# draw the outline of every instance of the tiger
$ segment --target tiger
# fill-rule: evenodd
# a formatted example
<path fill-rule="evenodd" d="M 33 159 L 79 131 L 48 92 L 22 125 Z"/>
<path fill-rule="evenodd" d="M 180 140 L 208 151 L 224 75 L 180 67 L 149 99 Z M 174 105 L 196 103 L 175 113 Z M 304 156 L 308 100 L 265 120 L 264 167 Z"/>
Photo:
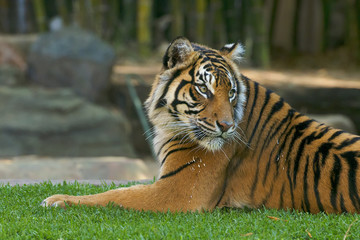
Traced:
<path fill-rule="evenodd" d="M 321 212 L 330 213 L 360 213 L 360 137 L 325 125 L 314 120 L 296 111 L 279 95 L 244 76 L 240 71 L 244 50 L 240 43 L 227 44 L 219 50 L 191 42 L 186 37 L 179 37 L 171 42 L 163 58 L 162 69 L 156 77 L 145 105 L 149 119 L 153 126 L 153 147 L 160 165 L 159 175 L 153 183 L 115 189 L 92 195 L 80 196 L 54 195 L 42 201 L 42 206 L 66 207 L 74 205 L 105 206 L 110 203 L 117 205 L 125 209 L 160 212 L 195 212 L 212 211 L 217 208 L 282 209 L 317 213 Z"/>

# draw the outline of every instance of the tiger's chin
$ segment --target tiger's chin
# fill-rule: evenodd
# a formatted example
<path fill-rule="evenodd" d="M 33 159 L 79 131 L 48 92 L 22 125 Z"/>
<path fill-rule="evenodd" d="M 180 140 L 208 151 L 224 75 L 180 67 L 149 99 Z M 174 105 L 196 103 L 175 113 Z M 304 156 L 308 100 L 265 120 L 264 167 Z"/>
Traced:
<path fill-rule="evenodd" d="M 226 140 L 221 137 L 217 137 L 213 138 L 208 137 L 210 138 L 203 139 L 202 141 L 199 141 L 199 144 L 206 149 L 212 151 L 212 152 L 220 150 L 224 145 L 225 141 Z"/>

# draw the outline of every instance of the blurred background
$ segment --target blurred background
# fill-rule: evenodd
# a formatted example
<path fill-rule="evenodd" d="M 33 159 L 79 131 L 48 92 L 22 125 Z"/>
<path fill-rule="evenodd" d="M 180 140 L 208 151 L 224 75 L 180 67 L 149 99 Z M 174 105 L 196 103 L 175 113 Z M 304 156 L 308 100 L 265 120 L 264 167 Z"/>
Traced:
<path fill-rule="evenodd" d="M 150 178 L 156 174 L 156 165 L 149 146 L 151 128 L 146 120 L 141 103 L 146 99 L 153 79 L 161 67 L 161 59 L 170 41 L 178 36 L 184 36 L 195 42 L 218 48 L 228 43 L 240 41 L 246 49 L 242 69 L 244 74 L 280 94 L 296 109 L 322 122 L 357 134 L 360 129 L 360 0 L 128 0 L 0 0 L 0 159 L 0 178 L 57 179 L 131 179 Z"/>

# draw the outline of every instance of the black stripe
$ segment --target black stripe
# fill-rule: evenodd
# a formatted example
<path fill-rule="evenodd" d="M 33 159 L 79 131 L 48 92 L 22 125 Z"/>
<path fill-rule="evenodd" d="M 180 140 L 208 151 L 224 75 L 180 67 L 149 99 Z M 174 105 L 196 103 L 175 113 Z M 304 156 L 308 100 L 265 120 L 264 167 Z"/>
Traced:
<path fill-rule="evenodd" d="M 267 178 L 269 174 L 268 175 L 270 168 L 271 162 L 274 161 L 270 158 L 269 158 L 266 166 L 265 173 L 263 177 L 263 179 L 262 184 L 265 185 Z M 278 159 L 274 160 L 277 161 L 277 160 Z"/>
<path fill-rule="evenodd" d="M 194 148 L 192 147 L 181 147 L 183 148 L 174 149 L 168 152 L 164 158 L 163 159 L 161 163 L 161 166 L 164 164 L 169 155 L 171 155 L 171 154 L 176 152 L 186 150 Z"/>
<path fill-rule="evenodd" d="M 245 128 L 248 128 L 249 124 L 252 121 L 250 121 L 252 117 L 255 106 L 257 101 L 258 95 L 258 90 L 259 86 L 258 86 L 259 84 L 255 82 L 253 82 L 254 90 L 255 88 L 254 94 L 253 103 L 251 108 L 250 111 L 247 122 L 247 127 Z M 248 92 L 250 90 L 249 88 Z"/>
<path fill-rule="evenodd" d="M 168 153 L 166 152 L 170 151 L 170 149 L 174 147 L 179 145 L 179 143 L 177 140 L 176 142 L 171 144 L 171 145 L 167 147 L 167 149 L 163 151 L 163 154 Z M 169 139 L 172 140 L 169 142 L 173 142 L 174 140 Z"/>
<path fill-rule="evenodd" d="M 339 130 L 335 132 L 328 140 L 329 141 L 331 141 L 340 135 L 346 132 L 343 132 L 345 131 Z"/>
<path fill-rule="evenodd" d="M 266 95 L 263 105 L 262 103 L 262 107 L 258 116 L 257 119 L 256 123 L 254 127 L 250 138 L 249 139 L 248 144 L 251 145 L 252 140 L 255 134 L 255 133 L 257 130 L 259 123 L 262 118 L 262 117 L 264 110 L 268 103 L 270 98 L 271 91 L 266 91 Z"/>
<path fill-rule="evenodd" d="M 185 101 L 182 101 L 178 100 L 178 97 L 179 93 L 182 89 L 182 88 L 191 83 L 183 79 L 177 87 L 174 94 L 175 95 L 174 98 L 173 103 L 172 101 L 171 105 L 175 111 L 176 112 L 178 112 L 177 107 L 177 105 L 184 104 L 188 106 L 189 108 L 194 107 L 194 105 Z"/>
<path fill-rule="evenodd" d="M 167 82 L 162 94 L 158 101 L 156 105 L 156 108 L 160 108 L 160 107 L 164 106 L 164 100 L 166 105 L 166 102 L 165 96 L 167 93 L 171 84 L 174 80 L 175 79 L 179 76 L 180 76 L 181 72 L 181 70 L 177 70 L 173 75 L 172 78 L 170 78 Z"/>
<path fill-rule="evenodd" d="M 172 138 L 168 139 L 165 143 L 163 143 L 159 149 L 159 151 L 157 154 L 158 158 L 160 154 L 161 153 L 163 148 L 169 143 L 173 141 L 176 141 L 181 139 L 179 138 Z M 169 149 L 168 147 L 168 149 L 163 152 L 165 152 Z"/>
<path fill-rule="evenodd" d="M 198 110 L 188 110 L 184 111 L 185 114 L 190 115 L 194 115 L 198 114 L 206 109 L 203 109 L 205 108 Z"/>
<path fill-rule="evenodd" d="M 308 170 L 309 164 L 309 156 L 307 156 L 306 161 L 305 169 L 304 170 L 303 187 L 304 202 L 306 209 L 305 211 L 310 211 L 310 203 L 308 197 L 308 178 L 307 180 L 308 174 L 307 176 L 309 169 Z"/>
<path fill-rule="evenodd" d="M 191 78 L 191 84 L 195 84 L 195 74 L 194 74 L 196 66 L 196 61 L 192 66 L 188 73 Z"/>
<path fill-rule="evenodd" d="M 270 113 L 265 121 L 262 126 L 262 128 L 259 134 L 260 137 L 262 135 L 265 128 L 274 114 L 279 111 L 283 107 L 284 103 L 282 99 L 279 100 L 279 101 L 274 104 Z M 264 142 L 263 142 L 261 150 L 257 160 L 258 164 L 260 160 L 260 158 L 261 158 L 266 145 L 265 144 L 265 143 L 270 135 L 270 133 L 273 128 L 273 126 L 272 126 L 266 137 Z M 268 160 L 265 173 L 263 179 L 263 185 L 265 184 L 268 173 L 270 168 L 270 164 L 272 160 L 271 158 L 268 158 Z M 250 141 L 249 142 L 250 144 Z"/>
<path fill-rule="evenodd" d="M 211 132 L 214 132 L 214 130 L 205 126 L 203 123 L 202 125 L 200 121 L 199 124 L 199 126 L 202 128 L 207 130 Z M 211 126 L 211 125 L 210 124 L 210 126 Z M 212 127 L 213 127 L 213 126 L 212 125 Z"/>
<path fill-rule="evenodd" d="M 272 181 L 269 192 L 267 194 L 263 200 L 261 205 L 266 206 L 267 203 L 270 197 L 271 195 L 272 197 L 273 190 L 274 184 L 275 186 L 275 181 Z"/>
<path fill-rule="evenodd" d="M 296 178 L 298 173 L 300 162 L 300 160 L 304 151 L 305 147 L 305 145 L 310 144 L 314 139 L 314 133 L 312 133 L 312 134 L 304 138 L 303 139 L 299 145 L 298 149 L 297 150 L 296 156 L 294 160 L 293 171 L 293 183 L 295 189 L 297 180 Z"/>
<path fill-rule="evenodd" d="M 280 205 L 279 209 L 283 209 L 283 205 L 284 193 L 285 188 L 284 183 L 283 183 L 280 194 L 280 198 L 279 207 Z"/>
<path fill-rule="evenodd" d="M 198 99 L 196 95 L 194 93 L 193 88 L 190 87 L 189 90 L 189 95 L 192 101 L 196 102 L 197 100 L 198 102 Z"/>
<path fill-rule="evenodd" d="M 227 186 L 227 180 L 226 178 L 223 186 L 222 191 L 218 200 L 216 204 L 215 203 L 215 207 L 219 207 L 218 206 L 223 198 L 225 194 Z"/>
<path fill-rule="evenodd" d="M 305 129 L 309 127 L 309 126 L 314 120 L 309 119 L 309 120 L 304 121 L 294 126 L 295 132 L 293 133 L 293 137 L 289 145 L 289 150 L 287 154 L 287 158 L 286 158 L 288 161 L 291 151 L 292 148 L 293 150 L 293 146 L 296 140 L 303 136 L 304 132 Z"/>
<path fill-rule="evenodd" d="M 283 118 L 281 122 L 278 125 L 278 126 L 273 132 L 271 136 L 272 137 L 267 138 L 268 140 L 266 142 L 266 146 L 267 148 L 271 141 L 273 141 L 273 140 L 275 136 L 279 131 L 282 126 L 287 122 L 289 122 L 288 123 L 283 132 L 283 133 L 286 132 L 286 131 L 290 125 L 292 121 L 291 120 L 294 115 L 295 111 L 295 110 L 291 108 L 291 109 L 288 110 L 288 113 L 285 118 Z"/>
<path fill-rule="evenodd" d="M 159 99 L 155 107 L 157 109 L 163 107 L 167 104 L 167 100 L 164 98 L 160 98 L 162 99 Z"/>
<path fill-rule="evenodd" d="M 342 154 L 341 153 L 341 157 L 342 157 L 346 160 L 349 167 L 348 174 L 348 181 L 349 195 L 353 205 L 357 211 L 360 209 L 360 200 L 357 189 L 357 177 L 356 179 L 357 173 L 358 163 L 355 157 L 359 155 L 359 152 L 351 151 Z"/>
<path fill-rule="evenodd" d="M 276 156 L 276 159 L 282 155 L 282 153 L 285 147 L 289 137 L 294 129 L 294 127 L 292 127 L 289 129 L 290 124 L 291 126 L 291 121 L 289 121 L 285 129 L 281 134 L 279 138 L 284 140 L 281 140 L 282 144 L 281 142 L 280 148 L 279 146 Z M 275 161 L 276 165 L 276 176 L 278 176 L 280 164 L 278 163 L 281 161 Z M 273 148 L 272 152 L 271 150 L 270 158 L 272 158 L 272 157 L 275 152 L 275 149 L 277 148 Z M 286 159 L 285 157 L 285 161 L 288 161 L 287 157 Z M 284 139 L 283 138 L 284 136 Z"/>
<path fill-rule="evenodd" d="M 314 187 L 313 187 L 317 203 L 318 207 L 320 211 L 324 211 L 324 209 L 320 199 L 320 195 L 318 190 L 318 186 L 320 178 L 320 174 L 321 170 L 319 160 L 319 154 L 315 154 L 313 161 L 314 180 Z"/>
<path fill-rule="evenodd" d="M 207 121 L 206 122 L 206 118 L 204 119 L 199 119 L 201 122 L 211 127 L 213 127 L 215 126 Z"/>
<path fill-rule="evenodd" d="M 168 177 L 176 175 L 178 173 L 187 167 L 195 163 L 196 162 L 195 159 L 185 164 L 177 169 L 166 174 L 160 177 L 160 181 L 162 179 L 164 179 Z"/>
<path fill-rule="evenodd" d="M 288 165 L 287 173 L 288 183 L 289 181 L 290 192 L 291 198 L 292 208 L 294 208 L 294 195 L 292 182 L 289 169 L 290 168 Z"/>
<path fill-rule="evenodd" d="M 344 140 L 340 145 L 335 148 L 338 149 L 338 150 L 343 148 L 346 147 L 347 147 L 359 141 L 360 141 L 360 137 L 352 137 L 354 138 Z"/>
<path fill-rule="evenodd" d="M 279 141 L 280 144 L 280 139 L 282 139 L 283 135 L 287 132 L 289 127 L 291 123 L 291 119 L 294 115 L 295 111 L 294 109 L 290 109 L 288 112 L 287 116 L 278 124 L 278 126 L 273 133 L 268 139 L 269 140 L 265 140 L 264 144 L 265 144 L 267 148 L 268 146 L 273 140 L 275 136 L 280 130 L 281 127 L 287 122 L 288 122 L 285 128 L 282 133 L 277 139 L 276 141 Z M 273 159 L 273 155 L 276 149 L 275 147 L 274 147 L 270 154 L 270 155 L 269 159 Z M 279 161 L 275 161 L 277 168 L 276 177 L 278 174 L 278 169 L 279 165 L 278 162 Z M 281 152 L 284 146 L 284 143 L 282 143 L 281 147 L 278 153 L 278 155 L 279 157 L 280 150 Z M 277 157 L 276 157 L 276 160 L 279 158 Z M 266 145 L 265 143 L 266 141 Z M 291 133 L 291 130 L 290 131 Z M 286 138 L 285 139 L 286 141 Z"/>
<path fill-rule="evenodd" d="M 336 198 L 338 193 L 338 189 L 340 177 L 340 172 L 341 174 L 342 167 L 340 159 L 337 155 L 333 154 L 334 160 L 334 164 L 331 173 L 330 177 L 331 185 L 331 191 L 330 195 L 331 203 L 333 207 L 336 211 L 338 210 L 336 202 Z"/>
<path fill-rule="evenodd" d="M 325 127 L 319 134 L 315 135 L 315 131 L 310 135 L 304 138 L 301 142 L 297 151 L 296 157 L 294 162 L 293 173 L 293 182 L 295 188 L 296 186 L 296 179 L 301 158 L 305 149 L 305 145 L 308 145 L 312 143 L 312 142 L 321 138 L 329 131 L 329 128 Z M 320 146 L 315 154 L 317 155 L 321 154 L 322 156 L 322 165 L 324 165 L 330 150 L 333 146 L 333 143 L 325 142 Z"/>
<path fill-rule="evenodd" d="M 345 206 L 344 201 L 343 195 L 341 193 L 340 198 L 340 203 L 341 211 L 344 213 L 348 212 Z"/>
<path fill-rule="evenodd" d="M 284 102 L 283 99 L 281 99 L 275 103 L 272 108 L 271 111 L 268 116 L 263 125 L 262 130 L 263 131 L 265 127 L 266 127 L 268 123 L 275 113 L 279 112 L 283 107 L 284 106 Z"/>
<path fill-rule="evenodd" d="M 295 131 L 293 134 L 293 136 L 290 143 L 289 142 L 288 151 L 285 160 L 286 160 L 288 164 L 287 173 L 290 186 L 291 194 L 293 200 L 293 185 L 292 181 L 290 177 L 290 169 L 291 160 L 290 155 L 292 151 L 294 148 L 293 146 L 296 140 L 302 137 L 304 133 L 304 131 L 314 120 L 309 119 L 294 126 Z M 295 173 L 295 168 L 297 163 L 295 160 L 294 164 L 293 175 L 293 180 L 294 178 L 296 181 L 297 168 Z M 280 153 L 281 152 L 277 153 L 280 154 Z M 299 153 L 302 154 L 302 153 L 303 152 Z"/>
<path fill-rule="evenodd" d="M 254 199 L 255 191 L 258 181 L 259 175 L 259 163 L 258 165 L 257 163 L 256 168 L 255 178 L 252 184 L 251 191 L 251 199 Z"/>
<path fill-rule="evenodd" d="M 262 135 L 264 130 L 267 126 L 270 121 L 270 120 L 273 116 L 273 115 L 282 109 L 284 105 L 284 103 L 283 99 L 281 99 L 275 103 L 272 108 L 266 119 L 262 125 L 262 127 L 260 133 L 257 135 L 260 136 Z M 265 148 L 266 144 L 265 143 L 268 139 L 269 135 L 273 128 L 273 126 L 272 126 L 265 139 L 261 153 Z M 272 92 L 270 90 L 269 94 L 270 96 Z M 261 117 L 262 113 L 262 111 L 260 115 Z M 259 117 L 258 121 L 260 119 Z M 249 142 L 250 144 L 250 141 Z"/>
<path fill-rule="evenodd" d="M 325 164 L 331 149 L 332 149 L 334 144 L 332 143 L 326 142 L 321 145 L 316 153 L 316 154 L 318 153 L 322 155 L 322 159 L 321 163 L 323 167 Z"/>

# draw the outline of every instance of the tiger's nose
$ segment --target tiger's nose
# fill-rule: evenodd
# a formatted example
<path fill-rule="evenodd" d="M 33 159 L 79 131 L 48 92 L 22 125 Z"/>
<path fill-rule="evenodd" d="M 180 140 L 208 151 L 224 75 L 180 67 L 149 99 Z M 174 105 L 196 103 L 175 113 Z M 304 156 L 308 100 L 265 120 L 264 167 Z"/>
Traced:
<path fill-rule="evenodd" d="M 223 120 L 223 121 L 218 122 L 220 121 L 218 121 L 216 122 L 218 127 L 219 127 L 222 132 L 226 132 L 227 131 L 232 127 L 234 126 L 234 124 L 231 120 L 231 122 Z"/>

